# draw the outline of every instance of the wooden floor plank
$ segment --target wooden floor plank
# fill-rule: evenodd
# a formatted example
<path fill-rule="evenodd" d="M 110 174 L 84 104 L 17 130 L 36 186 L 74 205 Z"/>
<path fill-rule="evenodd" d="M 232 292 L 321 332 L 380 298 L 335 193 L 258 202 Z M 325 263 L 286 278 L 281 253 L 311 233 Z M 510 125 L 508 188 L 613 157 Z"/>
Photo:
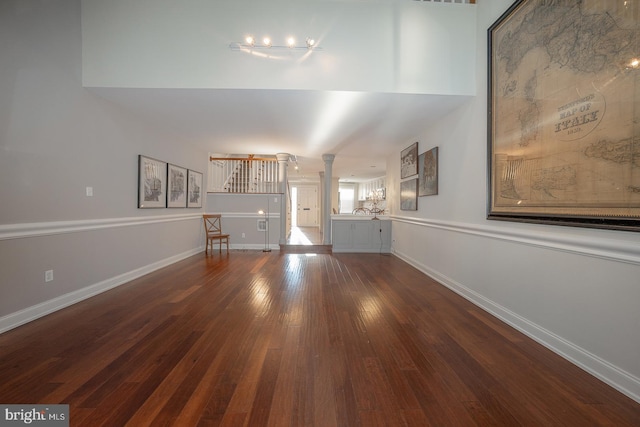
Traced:
<path fill-rule="evenodd" d="M 394 256 L 374 254 L 307 254 L 237 250 L 194 256 L 102 294 L 0 335 L 0 403 L 69 403 L 72 426 L 118 425 L 234 426 L 540 426 L 640 426 L 640 405 L 460 297 Z"/>

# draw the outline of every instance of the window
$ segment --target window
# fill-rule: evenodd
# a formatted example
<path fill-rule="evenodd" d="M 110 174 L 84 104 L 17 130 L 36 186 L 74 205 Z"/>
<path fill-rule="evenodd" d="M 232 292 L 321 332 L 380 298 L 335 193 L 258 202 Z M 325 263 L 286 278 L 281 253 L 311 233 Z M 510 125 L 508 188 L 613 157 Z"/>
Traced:
<path fill-rule="evenodd" d="M 355 184 L 339 184 L 339 214 L 348 213 L 352 213 L 355 207 Z"/>

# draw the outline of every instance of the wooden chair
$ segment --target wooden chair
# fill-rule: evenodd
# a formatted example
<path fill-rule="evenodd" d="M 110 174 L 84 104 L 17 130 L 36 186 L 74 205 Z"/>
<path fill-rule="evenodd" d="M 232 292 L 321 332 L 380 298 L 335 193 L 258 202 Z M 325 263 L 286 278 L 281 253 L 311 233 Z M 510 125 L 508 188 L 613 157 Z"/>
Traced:
<path fill-rule="evenodd" d="M 221 224 L 221 214 L 204 214 L 203 217 L 206 234 L 206 239 L 205 254 L 208 254 L 208 249 L 210 245 L 213 251 L 213 241 L 218 239 L 219 243 L 219 251 L 222 252 L 222 246 L 223 240 L 226 244 L 227 253 L 229 250 L 229 234 L 223 234 Z"/>

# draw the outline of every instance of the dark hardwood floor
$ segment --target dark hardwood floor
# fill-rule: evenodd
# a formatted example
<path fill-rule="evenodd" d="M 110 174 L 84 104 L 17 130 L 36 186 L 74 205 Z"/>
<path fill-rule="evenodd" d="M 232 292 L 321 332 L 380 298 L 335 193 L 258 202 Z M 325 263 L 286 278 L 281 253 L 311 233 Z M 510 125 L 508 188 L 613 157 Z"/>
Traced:
<path fill-rule="evenodd" d="M 640 405 L 494 318 L 393 256 L 370 254 L 286 254 L 255 251 L 214 252 L 212 256 L 197 255 L 105 293 L 0 335 L 0 403 L 69 403 L 72 426 L 164 426 L 226 425 L 232 426 L 640 426 Z"/>

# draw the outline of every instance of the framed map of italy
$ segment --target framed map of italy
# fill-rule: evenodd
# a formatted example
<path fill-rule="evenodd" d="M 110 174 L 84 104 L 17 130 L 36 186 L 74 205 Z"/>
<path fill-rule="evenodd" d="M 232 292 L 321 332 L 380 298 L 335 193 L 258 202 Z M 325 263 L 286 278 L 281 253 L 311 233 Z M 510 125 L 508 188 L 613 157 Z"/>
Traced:
<path fill-rule="evenodd" d="M 582 0 L 521 0 L 515 2 L 488 30 L 489 51 L 488 132 L 488 218 L 640 231 L 640 24 L 640 1 Z"/>

